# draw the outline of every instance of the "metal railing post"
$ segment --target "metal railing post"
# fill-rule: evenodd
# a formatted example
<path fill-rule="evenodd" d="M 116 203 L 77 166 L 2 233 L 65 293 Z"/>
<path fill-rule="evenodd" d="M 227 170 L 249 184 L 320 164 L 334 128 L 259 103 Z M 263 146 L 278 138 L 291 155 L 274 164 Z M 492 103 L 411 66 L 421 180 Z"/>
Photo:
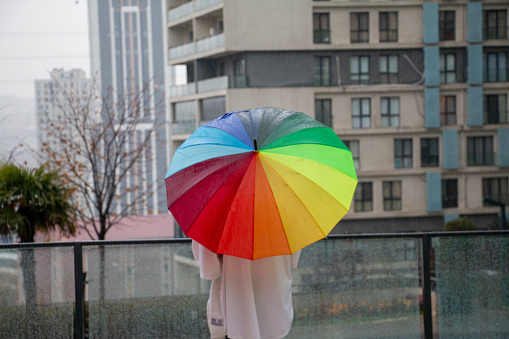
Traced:
<path fill-rule="evenodd" d="M 74 243 L 74 268 L 75 290 L 75 318 L 74 325 L 75 339 L 84 339 L 85 315 L 84 288 L 83 256 L 82 247 L 82 243 Z"/>
<path fill-rule="evenodd" d="M 433 339 L 432 311 L 431 290 L 431 258 L 430 254 L 431 246 L 431 237 L 427 234 L 423 234 L 422 239 L 422 265 L 423 273 L 423 308 L 424 330 L 424 339 Z"/>

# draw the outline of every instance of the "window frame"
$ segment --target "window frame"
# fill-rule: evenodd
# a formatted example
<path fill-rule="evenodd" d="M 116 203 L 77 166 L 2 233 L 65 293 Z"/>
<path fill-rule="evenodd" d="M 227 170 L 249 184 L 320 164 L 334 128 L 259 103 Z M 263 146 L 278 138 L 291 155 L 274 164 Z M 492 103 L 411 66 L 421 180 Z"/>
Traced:
<path fill-rule="evenodd" d="M 315 63 L 314 86 L 331 86 L 331 56 L 315 56 Z M 325 61 L 327 61 L 328 65 L 325 65 Z"/>
<path fill-rule="evenodd" d="M 384 54 L 379 56 L 379 70 L 380 82 L 384 84 L 394 84 L 399 83 L 399 55 L 395 54 Z M 390 65 L 396 65 L 395 71 Z M 394 63 L 390 63 L 395 59 L 397 61 Z M 384 69 L 382 69 L 385 68 L 385 72 Z"/>
<path fill-rule="evenodd" d="M 394 168 L 397 169 L 413 168 L 413 140 L 410 138 L 394 138 Z"/>
<path fill-rule="evenodd" d="M 447 178 L 442 180 L 442 209 L 449 208 L 458 208 L 458 179 L 454 178 Z"/>
<path fill-rule="evenodd" d="M 493 136 L 471 136 L 467 138 L 467 166 L 490 166 L 494 165 L 494 149 Z M 481 143 L 479 146 L 479 142 Z"/>
<path fill-rule="evenodd" d="M 509 122 L 508 113 L 507 94 L 486 94 L 484 97 L 484 111 L 483 120 L 484 124 L 504 124 Z"/>
<path fill-rule="evenodd" d="M 483 10 L 483 40 L 488 40 L 507 39 L 507 9 L 494 9 L 492 10 Z M 494 14 L 495 18 L 491 17 Z"/>
<path fill-rule="evenodd" d="M 351 110 L 352 124 L 352 128 L 357 129 L 367 128 L 371 128 L 371 98 L 351 98 Z M 353 104 L 358 101 L 359 114 L 354 114 L 354 109 L 355 105 Z M 365 104 L 367 101 L 368 113 L 364 112 Z M 354 122 L 358 119 L 359 123 L 357 127 Z M 368 119 L 368 122 L 365 127 L 364 119 Z"/>
<path fill-rule="evenodd" d="M 438 136 L 433 138 L 421 138 L 421 167 L 439 167 L 439 140 Z"/>
<path fill-rule="evenodd" d="M 332 128 L 333 127 L 332 104 L 332 100 L 329 98 L 326 98 L 322 99 L 315 99 L 315 119 L 320 122 L 327 126 Z M 326 113 L 327 109 L 326 107 L 328 103 L 328 113 L 327 111 Z M 328 124 L 327 122 L 326 120 L 328 120 Z"/>
<path fill-rule="evenodd" d="M 352 140 L 343 140 L 343 142 L 347 148 L 351 151 L 354 165 L 355 169 L 358 170 L 360 169 L 360 140 L 356 139 Z M 355 149 L 352 144 L 356 145 Z"/>
<path fill-rule="evenodd" d="M 439 11 L 439 41 L 456 41 L 455 22 L 455 10 L 445 10 L 443 11 Z"/>
<path fill-rule="evenodd" d="M 369 43 L 369 12 L 350 12 L 350 43 Z M 366 23 L 366 27 L 363 27 L 363 23 Z"/>
<path fill-rule="evenodd" d="M 483 198 L 487 198 L 495 201 L 499 201 L 506 204 L 509 204 L 509 177 L 488 177 L 486 178 L 482 178 L 482 190 Z M 484 201 L 483 206 L 494 206 L 485 202 Z M 492 188 L 496 187 L 496 192 L 492 192 Z"/>
<path fill-rule="evenodd" d="M 457 125 L 457 114 L 456 95 L 440 95 L 440 125 Z"/>
<path fill-rule="evenodd" d="M 355 190 L 354 195 L 354 212 L 369 212 L 373 211 L 373 182 L 359 182 Z"/>
<path fill-rule="evenodd" d="M 457 58 L 455 53 L 444 53 L 440 55 L 440 83 L 442 84 L 449 83 L 453 83 L 457 82 Z M 449 68 L 449 62 L 451 58 L 454 64 L 452 68 Z"/>
<path fill-rule="evenodd" d="M 389 181 L 383 181 L 382 185 L 383 205 L 384 211 L 393 211 L 402 210 L 402 180 L 391 180 Z M 398 193 L 399 190 L 399 195 Z"/>
<path fill-rule="evenodd" d="M 370 57 L 365 55 L 356 55 L 350 57 L 350 80 L 351 84 L 360 84 L 365 85 L 370 84 Z M 367 69 L 363 69 L 363 65 L 367 65 Z M 355 70 L 353 69 L 355 64 L 358 64 Z M 356 71 L 355 73 L 352 71 Z"/>
<path fill-rule="evenodd" d="M 330 26 L 330 13 L 326 12 L 317 12 L 313 14 L 313 43 L 317 44 L 322 43 L 330 44 L 331 40 L 330 33 L 331 33 Z M 325 19 L 325 21 L 322 20 Z"/>
<path fill-rule="evenodd" d="M 380 97 L 380 103 L 381 123 L 382 127 L 399 127 L 400 125 L 400 97 L 393 96 L 391 97 Z M 384 112 L 384 101 L 387 101 L 387 112 Z M 397 112 L 393 112 L 392 109 L 393 107 L 397 107 Z M 397 121 L 393 124 L 394 119 Z M 397 101 L 397 105 L 395 104 Z"/>
<path fill-rule="evenodd" d="M 379 12 L 379 42 L 398 42 L 398 37 L 399 31 L 398 33 L 399 28 L 398 13 L 397 11 L 386 11 L 382 12 Z M 391 28 L 391 23 L 396 26 Z"/>
<path fill-rule="evenodd" d="M 508 81 L 508 53 L 504 52 L 488 52 L 484 53 L 483 60 L 484 82 L 504 82 Z M 493 63 L 491 60 L 490 56 L 495 56 L 494 67 L 490 67 Z M 501 60 L 502 56 L 504 60 Z"/>

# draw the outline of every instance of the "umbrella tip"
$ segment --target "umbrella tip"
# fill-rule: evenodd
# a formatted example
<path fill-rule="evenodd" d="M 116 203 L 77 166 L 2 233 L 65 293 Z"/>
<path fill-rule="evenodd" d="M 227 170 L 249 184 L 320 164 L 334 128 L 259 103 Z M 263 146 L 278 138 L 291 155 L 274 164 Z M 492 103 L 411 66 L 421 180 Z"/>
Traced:
<path fill-rule="evenodd" d="M 255 152 L 258 152 L 258 149 L 256 137 L 253 141 L 254 141 L 254 144 Z"/>

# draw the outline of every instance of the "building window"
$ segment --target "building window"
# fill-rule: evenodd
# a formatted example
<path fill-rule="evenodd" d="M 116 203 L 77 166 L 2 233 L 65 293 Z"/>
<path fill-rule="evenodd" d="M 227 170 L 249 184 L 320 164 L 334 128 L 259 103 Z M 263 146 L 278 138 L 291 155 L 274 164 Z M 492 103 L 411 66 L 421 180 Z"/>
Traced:
<path fill-rule="evenodd" d="M 439 164 L 439 145 L 438 138 L 422 138 L 421 141 L 421 167 L 437 167 Z"/>
<path fill-rule="evenodd" d="M 498 178 L 483 178 L 483 198 L 487 198 L 505 204 L 509 204 L 508 189 L 508 177 L 500 177 Z M 484 202 L 484 206 L 492 206 L 492 205 L 485 203 Z"/>
<path fill-rule="evenodd" d="M 486 53 L 484 56 L 484 82 L 505 82 L 508 80 L 507 63 L 507 53 L 501 52 L 496 52 L 492 53 Z"/>
<path fill-rule="evenodd" d="M 446 54 L 440 54 L 440 83 L 452 83 L 456 82 L 456 55 L 451 53 Z"/>
<path fill-rule="evenodd" d="M 402 198 L 401 181 L 383 181 L 383 194 L 384 210 L 388 211 L 393 210 L 402 210 Z"/>
<path fill-rule="evenodd" d="M 455 40 L 455 11 L 439 11 L 439 40 L 442 41 Z"/>
<path fill-rule="evenodd" d="M 357 13 L 350 13 L 350 25 L 351 43 L 356 43 L 369 42 L 369 13 L 365 12 Z"/>
<path fill-rule="evenodd" d="M 394 164 L 395 168 L 413 168 L 412 153 L 412 139 L 394 139 Z"/>
<path fill-rule="evenodd" d="M 442 207 L 445 208 L 454 208 L 458 207 L 458 188 L 457 179 L 446 179 L 442 180 Z"/>
<path fill-rule="evenodd" d="M 225 114 L 226 110 L 225 97 L 221 96 L 219 97 L 214 97 L 202 99 L 200 102 L 201 106 L 201 123 L 208 122 L 217 118 Z"/>
<path fill-rule="evenodd" d="M 330 43 L 330 24 L 329 13 L 313 13 L 313 43 Z"/>
<path fill-rule="evenodd" d="M 384 84 L 391 84 L 398 83 L 399 79 L 398 78 L 399 73 L 398 60 L 399 59 L 397 55 L 381 55 L 379 58 L 379 64 L 380 82 Z"/>
<path fill-rule="evenodd" d="M 352 128 L 367 128 L 371 127 L 370 98 L 357 98 L 352 100 Z"/>
<path fill-rule="evenodd" d="M 503 94 L 498 94 L 496 95 L 486 95 L 484 102 L 484 124 L 493 124 L 508 123 L 507 96 Z"/>
<path fill-rule="evenodd" d="M 440 96 L 440 121 L 441 125 L 456 125 L 456 96 L 450 95 L 445 96 Z"/>
<path fill-rule="evenodd" d="M 467 137 L 467 166 L 479 166 L 494 165 L 493 139 L 491 136 L 482 136 L 478 137 Z"/>
<path fill-rule="evenodd" d="M 330 86 L 330 57 L 326 56 L 322 56 L 318 57 L 315 57 L 315 75 L 314 82 L 315 86 Z"/>
<path fill-rule="evenodd" d="M 316 100 L 315 101 L 315 119 L 327 126 L 332 127 L 332 106 L 331 99 L 318 99 Z"/>
<path fill-rule="evenodd" d="M 359 140 L 345 140 L 347 141 L 343 141 L 346 147 L 351 151 L 353 159 L 355 169 L 359 171 L 360 165 L 360 144 Z"/>
<path fill-rule="evenodd" d="M 369 56 L 354 56 L 350 58 L 350 78 L 352 84 L 369 84 L 370 77 L 369 70 Z"/>
<path fill-rule="evenodd" d="M 399 97 L 381 97 L 381 122 L 383 127 L 398 127 L 400 124 L 400 101 Z"/>
<path fill-rule="evenodd" d="M 363 212 L 372 211 L 373 209 L 372 182 L 360 182 L 357 186 L 354 195 L 354 212 Z"/>
<path fill-rule="evenodd" d="M 398 41 L 398 12 L 379 12 L 379 18 L 380 42 L 394 42 Z"/>
<path fill-rule="evenodd" d="M 507 39 L 507 16 L 505 8 L 504 10 L 485 10 L 483 13 L 483 34 L 484 40 L 495 39 Z"/>

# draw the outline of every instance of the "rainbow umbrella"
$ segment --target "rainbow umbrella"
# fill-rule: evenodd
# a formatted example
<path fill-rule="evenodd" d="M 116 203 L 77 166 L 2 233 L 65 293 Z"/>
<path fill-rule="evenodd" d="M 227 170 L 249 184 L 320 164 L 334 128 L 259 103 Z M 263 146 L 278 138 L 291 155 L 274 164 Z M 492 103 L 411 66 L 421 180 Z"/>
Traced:
<path fill-rule="evenodd" d="M 176 150 L 165 179 L 168 207 L 184 233 L 215 253 L 251 259 L 290 254 L 325 237 L 348 211 L 357 181 L 351 152 L 330 128 L 302 113 L 268 107 L 228 113 L 200 127 Z"/>

